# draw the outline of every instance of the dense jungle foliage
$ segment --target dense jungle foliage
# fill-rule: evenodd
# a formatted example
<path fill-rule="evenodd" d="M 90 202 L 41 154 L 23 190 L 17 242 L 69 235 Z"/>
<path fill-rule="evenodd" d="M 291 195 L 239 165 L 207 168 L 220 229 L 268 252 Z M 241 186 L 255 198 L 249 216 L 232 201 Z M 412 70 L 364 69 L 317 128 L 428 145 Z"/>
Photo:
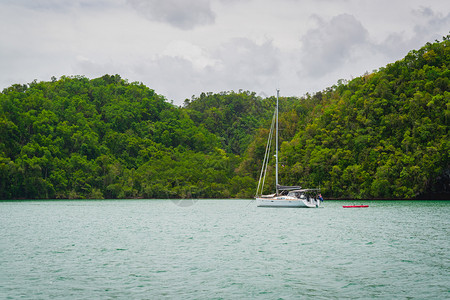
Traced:
<path fill-rule="evenodd" d="M 275 103 L 275 97 L 261 98 L 250 92 L 203 93 L 197 98 L 187 99 L 183 107 L 177 107 L 141 83 L 129 83 L 118 75 L 106 75 L 92 80 L 79 76 L 55 78 L 51 81 L 12 85 L 0 94 L 0 199 L 75 198 L 220 198 L 252 197 L 255 191 Z M 448 197 L 450 192 L 449 140 L 448 133 L 450 110 L 450 40 L 446 36 L 442 42 L 429 43 L 419 50 L 413 50 L 403 59 L 378 70 L 347 82 L 340 80 L 336 85 L 316 94 L 303 97 L 280 97 L 281 182 L 286 185 L 301 185 L 305 187 L 321 187 L 323 196 L 337 198 L 414 198 L 426 195 Z M 266 180 L 268 192 L 273 185 L 272 176 Z"/>
<path fill-rule="evenodd" d="M 16 85 L 4 90 L 0 97 L 0 198 L 124 198 L 135 197 L 158 198 L 183 197 L 236 197 L 240 193 L 229 188 L 230 182 L 240 183 L 234 187 L 244 188 L 246 182 L 254 183 L 233 173 L 239 161 L 238 157 L 226 154 L 220 147 L 220 140 L 202 126 L 196 126 L 184 109 L 175 106 L 149 88 L 139 83 L 129 83 L 117 76 L 105 76 L 92 80 L 82 77 L 66 77 L 50 82 L 34 82 L 27 85 Z"/>
<path fill-rule="evenodd" d="M 387 66 L 374 73 L 356 78 L 345 84 L 342 83 L 330 90 L 314 95 L 318 102 L 311 116 L 311 121 L 300 129 L 292 140 L 283 144 L 283 155 L 288 163 L 283 170 L 283 177 L 286 181 L 307 186 L 320 184 L 324 193 L 330 197 L 363 198 L 413 198 L 427 193 L 434 196 L 450 198 L 450 170 L 449 161 L 450 141 L 448 135 L 450 116 L 450 40 L 446 37 L 443 42 L 429 43 L 418 51 L 412 51 L 403 59 Z"/>

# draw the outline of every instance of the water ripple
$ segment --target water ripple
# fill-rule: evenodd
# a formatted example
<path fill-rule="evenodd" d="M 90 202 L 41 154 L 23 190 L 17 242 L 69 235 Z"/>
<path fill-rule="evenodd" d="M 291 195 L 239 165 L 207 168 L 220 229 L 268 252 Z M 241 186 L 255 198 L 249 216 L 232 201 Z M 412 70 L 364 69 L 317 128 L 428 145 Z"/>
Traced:
<path fill-rule="evenodd" d="M 450 289 L 450 251 L 449 228 L 450 202 L 370 202 L 370 208 L 362 210 L 342 209 L 342 202 L 326 202 L 324 209 L 261 209 L 248 204 L 248 200 L 236 201 L 203 200 L 187 205 L 175 205 L 170 201 L 123 200 L 119 201 L 66 201 L 0 202 L 0 293 L 7 299 L 48 299 L 53 298 L 76 299 L 116 298 L 147 299 L 226 299 L 245 298 L 276 299 L 311 298 L 323 299 L 336 298 L 414 298 L 441 299 L 448 298 Z"/>

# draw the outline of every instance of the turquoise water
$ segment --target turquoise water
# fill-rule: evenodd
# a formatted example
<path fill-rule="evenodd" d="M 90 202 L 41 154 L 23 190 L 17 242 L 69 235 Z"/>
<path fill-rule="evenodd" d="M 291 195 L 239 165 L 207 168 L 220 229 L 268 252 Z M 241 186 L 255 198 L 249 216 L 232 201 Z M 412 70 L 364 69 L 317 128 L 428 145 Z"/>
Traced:
<path fill-rule="evenodd" d="M 450 299 L 450 201 L 382 201 L 364 202 L 369 208 L 342 208 L 342 205 L 361 203 L 350 201 L 324 201 L 324 208 L 305 209 L 258 208 L 249 200 L 201 200 L 197 202 L 181 202 L 166 200 L 107 200 L 103 201 L 42 201 L 0 202 L 0 299 L 291 299 L 394 298 Z"/>

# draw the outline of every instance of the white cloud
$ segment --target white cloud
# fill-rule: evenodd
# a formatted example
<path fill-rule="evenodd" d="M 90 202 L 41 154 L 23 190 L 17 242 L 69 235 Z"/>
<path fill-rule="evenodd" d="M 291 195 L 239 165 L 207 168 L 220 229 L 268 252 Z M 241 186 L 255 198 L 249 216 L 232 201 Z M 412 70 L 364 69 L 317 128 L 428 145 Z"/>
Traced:
<path fill-rule="evenodd" d="M 177 0 L 127 0 L 127 2 L 141 14 L 150 20 L 167 23 L 180 29 L 189 30 L 202 25 L 209 25 L 214 23 L 215 18 L 215 14 L 211 9 L 210 0 L 185 0 L 181 1 Z"/>
<path fill-rule="evenodd" d="M 306 33 L 302 38 L 301 59 L 302 64 L 308 75 L 315 77 L 320 77 L 340 67 L 344 64 L 351 60 L 354 53 L 355 48 L 366 43 L 368 38 L 368 32 L 354 16 L 347 14 L 342 14 L 332 18 L 330 21 L 324 21 L 321 17 L 315 16 L 318 22 L 317 27 L 309 30 Z"/>
<path fill-rule="evenodd" d="M 279 74 L 279 53 L 269 40 L 259 45 L 247 38 L 236 38 L 225 42 L 209 52 L 195 45 L 180 41 L 176 41 L 169 46 L 163 55 L 157 55 L 132 67 L 133 77 L 145 78 L 145 82 L 151 87 L 158 86 L 157 92 L 163 94 L 169 99 L 175 99 L 177 103 L 181 103 L 187 98 L 208 91 L 216 92 L 233 90 L 237 91 L 240 89 L 261 92 L 268 91 L 271 95 L 275 84 L 275 79 Z"/>
<path fill-rule="evenodd" d="M 47 11 L 68 12 L 74 9 L 80 8 L 93 9 L 99 9 L 113 5 L 119 4 L 121 0 L 94 0 L 96 1 L 88 0 L 2 0 L 3 5 L 13 6 L 25 8 L 30 10 L 41 11 Z"/>
<path fill-rule="evenodd" d="M 0 71 L 0 90 L 14 83 L 27 83 L 35 80 L 50 80 L 50 76 L 85 75 L 88 79 L 108 74 L 119 74 L 130 81 L 140 81 L 177 104 L 195 94 L 242 89 L 272 95 L 278 86 L 283 95 L 301 96 L 306 92 L 316 92 L 336 83 L 339 78 L 347 79 L 378 68 L 403 57 L 409 51 L 448 34 L 450 26 L 450 6 L 447 1 L 433 0 L 412 0 L 404 2 L 357 0 L 323 1 L 305 0 L 244 0 L 182 0 L 1 0 L 0 5 Z"/>
<path fill-rule="evenodd" d="M 209 54 L 203 49 L 199 46 L 193 44 L 189 42 L 181 40 L 175 40 L 170 43 L 162 53 L 165 56 L 182 58 L 192 63 L 193 66 L 197 69 L 202 69 L 209 66 L 212 67 L 220 63 L 218 60 L 211 58 Z"/>
<path fill-rule="evenodd" d="M 217 58 L 222 62 L 220 68 L 213 70 L 218 73 L 213 77 L 219 79 L 223 82 L 225 81 L 234 88 L 239 89 L 246 89 L 247 86 L 251 86 L 261 88 L 266 84 L 269 78 L 277 77 L 279 71 L 278 64 L 278 51 L 273 45 L 271 41 L 267 41 L 261 44 L 258 44 L 247 38 L 235 38 L 222 44 L 216 51 Z"/>
<path fill-rule="evenodd" d="M 411 17 L 414 17 L 415 21 L 414 25 L 409 28 L 392 28 L 392 31 L 386 36 L 384 40 L 379 43 L 374 43 L 373 47 L 375 48 L 377 53 L 382 54 L 395 60 L 403 57 L 411 50 L 416 49 L 422 46 L 427 42 L 433 42 L 437 39 L 441 40 L 443 36 L 448 34 L 448 30 L 446 33 L 444 28 L 450 28 L 450 13 L 444 14 L 440 12 L 437 13 L 429 7 L 421 6 L 419 8 L 410 10 Z"/>
<path fill-rule="evenodd" d="M 430 34 L 437 32 L 442 28 L 449 28 L 450 22 L 450 12 L 448 11 L 444 12 L 444 14 L 441 12 L 436 12 L 429 7 L 422 6 L 418 9 L 415 9 L 412 11 L 415 16 L 417 16 L 417 22 L 414 26 L 414 31 L 416 35 L 420 38 L 428 37 Z"/>

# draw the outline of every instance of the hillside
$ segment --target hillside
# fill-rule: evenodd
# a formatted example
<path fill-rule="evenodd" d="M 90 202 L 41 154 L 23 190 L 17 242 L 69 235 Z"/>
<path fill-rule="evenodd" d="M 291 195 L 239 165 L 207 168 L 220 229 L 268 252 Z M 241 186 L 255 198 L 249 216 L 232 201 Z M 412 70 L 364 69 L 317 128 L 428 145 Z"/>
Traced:
<path fill-rule="evenodd" d="M 257 97 L 254 92 L 244 91 L 237 93 L 232 91 L 215 94 L 211 93 L 206 94 L 202 93 L 199 98 L 194 98 L 190 101 L 186 99 L 184 107 L 194 122 L 199 126 L 203 126 L 209 131 L 219 137 L 221 141 L 223 149 L 227 152 L 242 156 L 247 151 L 250 144 L 255 138 L 256 131 L 261 128 L 269 128 L 276 103 L 276 97 L 265 98 Z M 300 122 L 303 123 L 307 115 L 312 111 L 314 104 L 310 101 L 293 97 L 283 97 L 283 105 L 279 108 L 280 118 L 280 123 L 283 129 L 281 133 L 281 138 L 288 139 L 292 139 L 297 131 L 297 127 Z"/>
<path fill-rule="evenodd" d="M 431 197 L 450 198 L 450 174 L 449 159 L 450 143 L 448 132 L 450 117 L 450 40 L 446 39 L 442 43 L 429 43 L 418 51 L 412 51 L 403 59 L 387 66 L 372 74 L 368 74 L 314 95 L 321 102 L 314 109 L 312 121 L 298 131 L 294 139 L 284 144 L 282 154 L 287 162 L 287 167 L 283 169 L 283 178 L 290 183 L 316 186 L 321 185 L 324 193 L 331 197 L 360 198 L 398 198 Z"/>
<path fill-rule="evenodd" d="M 106 76 L 90 80 L 81 76 L 56 78 L 51 82 L 33 82 L 28 85 L 14 85 L 4 90 L 0 96 L 0 199 L 71 198 L 127 198 L 140 197 L 151 198 L 236 196 L 236 194 L 227 190 L 230 180 L 240 181 L 233 172 L 237 159 L 221 150 L 219 139 L 202 126 L 196 126 L 184 110 L 169 104 L 166 99 L 144 85 L 137 83 L 129 83 L 118 76 Z"/>
<path fill-rule="evenodd" d="M 275 97 L 261 98 L 250 92 L 205 93 L 186 101 L 184 107 L 177 107 L 141 83 L 130 83 L 117 75 L 106 75 L 95 80 L 80 76 L 55 78 L 51 81 L 12 85 L 0 94 L 0 199 L 75 198 L 215 198 L 253 197 L 275 101 Z M 285 184 L 321 187 L 325 197 L 342 198 L 404 198 L 431 197 L 450 198 L 449 140 L 448 135 L 450 108 L 450 41 L 447 37 L 441 42 L 429 43 L 419 50 L 413 50 L 403 59 L 378 70 L 347 82 L 340 80 L 338 84 L 323 91 L 300 98 L 283 96 L 280 100 L 281 181 Z M 266 184 L 273 186 L 270 178 Z"/>

